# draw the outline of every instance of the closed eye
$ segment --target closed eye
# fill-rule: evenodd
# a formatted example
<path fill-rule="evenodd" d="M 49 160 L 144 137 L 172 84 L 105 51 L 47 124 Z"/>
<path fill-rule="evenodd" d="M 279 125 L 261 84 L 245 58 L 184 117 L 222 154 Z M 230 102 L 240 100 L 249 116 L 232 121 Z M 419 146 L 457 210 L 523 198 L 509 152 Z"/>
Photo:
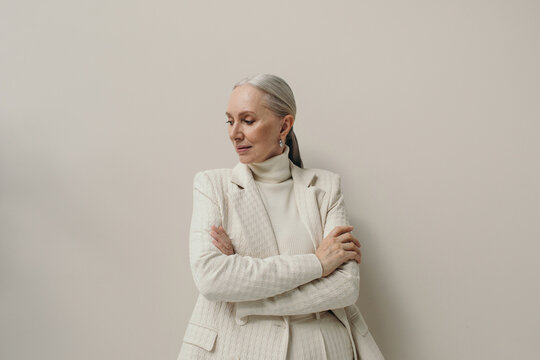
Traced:
<path fill-rule="evenodd" d="M 243 119 L 243 121 L 249 125 L 253 124 L 255 122 L 253 121 L 248 120 L 244 119 Z M 231 120 L 227 120 L 226 123 L 230 123 L 232 126 L 232 122 Z"/>

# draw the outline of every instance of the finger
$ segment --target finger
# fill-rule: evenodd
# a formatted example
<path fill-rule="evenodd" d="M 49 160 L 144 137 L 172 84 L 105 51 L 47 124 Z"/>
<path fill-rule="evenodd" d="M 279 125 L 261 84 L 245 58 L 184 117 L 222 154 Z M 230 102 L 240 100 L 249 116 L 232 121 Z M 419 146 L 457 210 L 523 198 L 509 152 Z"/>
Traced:
<path fill-rule="evenodd" d="M 223 245 L 225 244 L 218 242 L 220 241 L 215 241 L 215 246 L 218 247 L 219 250 L 226 255 L 231 255 L 235 252 L 231 249 L 228 249 L 228 248 Z"/>
<path fill-rule="evenodd" d="M 343 243 L 343 249 L 350 251 L 354 251 L 359 254 L 361 254 L 361 252 L 360 248 L 355 245 L 355 244 L 351 242 L 346 242 L 348 243 Z"/>
<path fill-rule="evenodd" d="M 227 234 L 224 230 L 220 230 L 219 233 L 221 237 L 228 240 L 229 238 Z"/>
<path fill-rule="evenodd" d="M 222 226 L 219 227 L 221 238 L 226 245 L 230 248 L 232 249 L 232 243 L 230 239 Z"/>
<path fill-rule="evenodd" d="M 216 239 L 222 241 L 224 241 L 224 236 L 220 233 L 217 232 L 213 230 L 209 232 L 211 233 L 210 234 Z"/>
<path fill-rule="evenodd" d="M 341 246 L 344 250 L 353 251 L 355 251 L 355 249 L 358 249 L 354 243 L 350 242 L 344 242 L 346 243 L 342 243 Z"/>
<path fill-rule="evenodd" d="M 361 246 L 361 245 L 357 238 L 351 235 L 349 234 L 351 233 L 345 233 L 347 234 L 343 234 L 336 238 L 338 242 L 345 243 L 349 242 L 354 244 L 359 247 Z"/>
<path fill-rule="evenodd" d="M 219 228 L 220 232 L 226 235 L 227 234 L 224 228 L 222 227 L 224 226 L 220 226 Z"/>
<path fill-rule="evenodd" d="M 354 227 L 353 226 L 343 225 L 339 225 L 335 227 L 331 230 L 331 232 L 335 238 L 344 232 L 352 231 Z"/>
<path fill-rule="evenodd" d="M 356 246 L 360 247 L 361 245 L 357 238 L 352 235 L 353 234 L 349 232 L 340 235 L 336 238 L 338 241 L 343 243 L 348 242 L 352 242 L 357 245 Z"/>
<path fill-rule="evenodd" d="M 224 232 L 224 228 L 221 225 L 219 226 L 212 225 L 212 231 L 213 229 L 216 233 L 220 234 L 218 233 L 222 233 Z"/>
<path fill-rule="evenodd" d="M 232 244 L 232 243 L 228 237 L 218 234 L 214 232 L 213 238 L 224 248 L 231 250 L 233 249 Z"/>
<path fill-rule="evenodd" d="M 342 233 L 352 231 L 352 230 L 354 227 L 353 226 L 343 225 L 338 225 L 333 228 L 331 232 L 332 232 L 334 237 L 336 237 L 342 234 Z"/>
<path fill-rule="evenodd" d="M 354 251 L 345 251 L 345 259 L 342 263 L 347 262 L 351 260 L 353 260 L 357 261 L 357 259 L 360 255 L 358 254 Z"/>
<path fill-rule="evenodd" d="M 351 252 L 351 253 L 350 257 L 348 261 L 353 260 L 357 262 L 359 265 L 361 262 L 361 255 L 358 254 L 354 252 Z"/>
<path fill-rule="evenodd" d="M 222 248 L 221 244 L 217 241 L 216 240 L 212 240 L 212 242 L 222 253 L 226 253 L 226 250 Z"/>

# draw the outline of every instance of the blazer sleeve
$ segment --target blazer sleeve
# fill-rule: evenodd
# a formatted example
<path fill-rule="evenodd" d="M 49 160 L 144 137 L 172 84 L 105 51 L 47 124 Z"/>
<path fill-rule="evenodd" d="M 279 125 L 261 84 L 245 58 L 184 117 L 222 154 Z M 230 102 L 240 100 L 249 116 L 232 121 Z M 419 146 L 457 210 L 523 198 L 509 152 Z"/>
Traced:
<path fill-rule="evenodd" d="M 236 302 L 236 318 L 239 322 L 244 321 L 244 317 L 248 315 L 291 315 L 304 314 L 349 306 L 355 303 L 359 297 L 360 275 L 359 264 L 354 260 L 349 260 L 340 266 L 328 276 L 317 279 L 280 294 L 270 297 L 253 301 Z M 324 239 L 336 225 L 350 225 L 341 189 L 341 179 L 339 174 L 335 174 L 330 200 L 331 204 L 328 211 L 324 227 Z"/>
<path fill-rule="evenodd" d="M 218 226 L 222 225 L 222 218 L 219 203 L 208 175 L 203 172 L 199 172 L 194 176 L 193 187 L 193 209 L 190 228 L 189 241 L 189 252 L 190 264 L 195 284 L 202 295 L 211 301 L 225 301 L 229 302 L 246 301 L 270 297 L 288 291 L 322 276 L 322 265 L 315 254 L 280 255 L 263 258 L 258 258 L 236 254 L 230 255 L 225 255 L 212 243 L 213 239 L 209 232 L 212 225 Z"/>

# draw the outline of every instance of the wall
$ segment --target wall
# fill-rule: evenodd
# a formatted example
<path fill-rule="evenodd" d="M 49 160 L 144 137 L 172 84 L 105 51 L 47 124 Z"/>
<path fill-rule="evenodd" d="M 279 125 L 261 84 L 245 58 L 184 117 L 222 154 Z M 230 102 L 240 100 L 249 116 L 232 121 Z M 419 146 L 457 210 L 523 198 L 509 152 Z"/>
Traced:
<path fill-rule="evenodd" d="M 387 360 L 534 359 L 540 356 L 539 284 L 540 218 L 540 104 L 540 4 L 536 1 L 352 1 L 314 2 L 104 1 L 80 2 L 56 0 L 46 2 L 22 1 L 0 3 L 0 359 L 175 359 L 197 294 L 189 269 L 187 236 L 191 214 L 192 179 L 196 170 L 234 166 L 238 159 L 227 137 L 224 113 L 233 82 L 262 71 L 285 77 L 295 92 L 298 108 L 295 127 L 306 166 L 330 169 L 342 175 L 344 195 L 355 230 L 363 245 L 362 288 L 358 303 Z"/>

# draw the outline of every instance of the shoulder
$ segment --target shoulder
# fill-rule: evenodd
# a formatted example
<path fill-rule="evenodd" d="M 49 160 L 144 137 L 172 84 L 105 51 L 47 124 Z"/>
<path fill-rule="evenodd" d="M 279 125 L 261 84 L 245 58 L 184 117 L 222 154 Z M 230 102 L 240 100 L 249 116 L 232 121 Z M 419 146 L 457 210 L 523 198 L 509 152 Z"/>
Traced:
<path fill-rule="evenodd" d="M 229 179 L 232 172 L 232 168 L 216 168 L 214 169 L 209 169 L 201 170 L 195 173 L 194 177 L 194 181 L 199 180 L 207 179 L 207 181 L 216 182 Z"/>
<path fill-rule="evenodd" d="M 341 177 L 339 173 L 330 170 L 318 168 L 306 168 L 305 170 L 311 172 L 315 174 L 315 185 L 320 187 L 329 188 L 334 188 L 340 185 L 341 181 Z"/>
<path fill-rule="evenodd" d="M 232 169 L 230 168 L 216 168 L 214 169 L 208 169 L 197 171 L 193 177 L 193 181 L 194 185 L 197 184 L 206 183 L 217 184 L 228 181 L 231 177 Z"/>
<path fill-rule="evenodd" d="M 193 181 L 193 188 L 203 191 L 207 193 L 222 193 L 225 188 L 230 181 L 232 170 L 231 168 L 217 168 L 213 169 L 207 169 L 198 171 L 194 174 Z"/>
<path fill-rule="evenodd" d="M 306 170 L 314 172 L 317 176 L 323 178 L 328 179 L 332 179 L 340 176 L 339 173 L 327 169 L 315 168 L 306 168 Z"/>
<path fill-rule="evenodd" d="M 339 173 L 325 169 L 315 168 L 308 168 L 307 171 L 310 171 L 315 174 L 315 180 L 312 180 L 315 186 L 323 190 L 324 192 L 324 198 L 328 204 L 328 206 L 332 206 L 332 204 L 336 204 L 342 196 L 341 183 L 341 176 Z"/>

